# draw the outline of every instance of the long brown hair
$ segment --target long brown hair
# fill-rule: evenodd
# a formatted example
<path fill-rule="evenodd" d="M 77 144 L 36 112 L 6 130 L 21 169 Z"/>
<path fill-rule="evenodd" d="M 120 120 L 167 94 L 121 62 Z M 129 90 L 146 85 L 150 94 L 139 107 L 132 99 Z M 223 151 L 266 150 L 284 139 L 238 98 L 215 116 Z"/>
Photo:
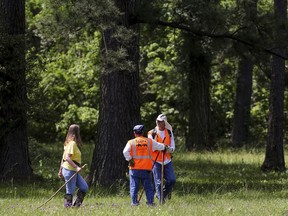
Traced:
<path fill-rule="evenodd" d="M 66 141 L 65 139 L 64 146 L 65 146 L 71 141 L 75 141 L 78 146 L 81 146 L 82 144 L 82 142 L 80 134 L 80 129 L 79 125 L 75 124 L 74 124 L 70 125 L 70 126 L 68 130 L 68 132 L 66 136 Z"/>

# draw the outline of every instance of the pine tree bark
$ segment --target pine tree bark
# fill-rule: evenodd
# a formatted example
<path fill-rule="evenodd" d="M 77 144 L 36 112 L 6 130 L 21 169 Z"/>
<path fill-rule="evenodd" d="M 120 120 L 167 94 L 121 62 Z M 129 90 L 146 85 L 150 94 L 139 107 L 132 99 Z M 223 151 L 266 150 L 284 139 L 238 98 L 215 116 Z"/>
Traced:
<path fill-rule="evenodd" d="M 188 132 L 186 140 L 186 148 L 191 151 L 193 149 L 199 150 L 206 149 L 210 149 L 213 147 L 213 143 L 211 139 L 210 128 L 210 120 L 211 116 L 210 105 L 210 94 L 209 90 L 211 77 L 210 70 L 210 57 L 205 54 L 199 46 L 201 46 L 196 44 L 190 47 L 194 47 L 189 56 L 190 66 L 188 75 L 189 87 L 189 97 L 190 95 L 189 104 L 189 125 Z"/>
<path fill-rule="evenodd" d="M 103 70 L 101 77 L 101 100 L 99 114 L 99 118 L 95 148 L 89 175 L 88 180 L 90 184 L 99 183 L 104 186 L 114 185 L 117 181 L 126 179 L 127 163 L 123 156 L 123 150 L 128 140 L 133 138 L 133 126 L 140 123 L 140 114 L 139 71 L 138 67 L 139 59 L 139 46 L 138 25 L 130 26 L 128 17 L 135 7 L 135 1 L 124 1 L 117 0 L 115 3 L 123 14 L 115 19 L 116 26 L 103 31 L 102 55 L 104 59 Z M 125 31 L 128 30 L 135 32 L 131 35 L 127 35 L 126 38 L 130 37 L 129 41 L 119 40 L 116 35 L 119 28 Z M 110 55 L 117 52 L 121 49 L 125 49 L 127 56 L 123 59 L 116 58 Z M 124 67 L 117 65 L 114 61 L 124 62 Z M 111 20 L 111 17 L 106 18 Z"/>
<path fill-rule="evenodd" d="M 26 109 L 27 105 L 26 85 L 25 76 L 25 0 L 17 0 L 13 1 L 9 0 L 0 0 L 0 178 L 27 178 L 32 176 L 32 169 L 30 164 L 28 148 L 27 125 Z"/>
<path fill-rule="evenodd" d="M 285 71 L 285 60 L 277 56 L 273 56 L 272 59 L 271 84 L 270 82 L 269 114 L 268 137 L 266 147 L 266 152 L 264 161 L 261 167 L 262 171 L 272 171 L 270 170 L 284 171 L 285 169 L 284 151 L 283 144 L 283 135 L 284 109 Z M 275 48 L 276 46 L 275 52 L 282 56 L 285 56 L 285 49 L 281 41 L 285 38 L 282 38 L 287 28 L 287 0 L 274 0 L 275 25 Z"/>

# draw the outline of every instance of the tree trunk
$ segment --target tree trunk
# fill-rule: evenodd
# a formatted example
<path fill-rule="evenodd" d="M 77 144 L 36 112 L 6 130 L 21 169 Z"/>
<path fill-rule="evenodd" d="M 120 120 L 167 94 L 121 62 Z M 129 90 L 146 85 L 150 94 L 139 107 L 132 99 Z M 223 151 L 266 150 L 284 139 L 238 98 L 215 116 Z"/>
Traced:
<path fill-rule="evenodd" d="M 29 178 L 32 174 L 32 170 L 30 163 L 28 149 L 27 126 L 26 108 L 27 106 L 26 83 L 25 78 L 25 0 L 17 0 L 13 1 L 9 0 L 0 0 L 0 82 L 1 80 L 0 87 L 0 178 Z"/>
<path fill-rule="evenodd" d="M 139 61 L 139 45 L 138 26 L 129 26 L 128 19 L 129 13 L 134 10 L 135 5 L 130 4 L 135 1 L 118 1 L 116 3 L 123 15 L 118 17 L 114 22 L 118 25 L 113 28 L 108 29 L 103 32 L 103 48 L 104 68 L 101 77 L 101 100 L 99 114 L 99 119 L 97 133 L 97 137 L 88 181 L 93 184 L 97 182 L 105 186 L 109 186 L 114 184 L 118 181 L 126 178 L 125 172 L 128 168 L 122 152 L 128 140 L 133 138 L 133 126 L 140 123 L 139 76 L 139 71 L 138 67 Z M 120 27 L 124 31 L 130 30 L 130 35 L 125 36 L 126 39 L 130 37 L 128 41 L 120 40 L 116 36 Z M 111 56 L 117 53 L 121 49 L 125 49 L 127 55 L 123 59 Z M 121 62 L 124 63 L 121 67 Z"/>
<path fill-rule="evenodd" d="M 190 70 L 188 75 L 189 85 L 189 93 L 190 97 L 189 102 L 189 124 L 188 135 L 186 139 L 186 149 L 191 150 L 194 148 L 198 150 L 205 149 L 211 149 L 212 145 L 210 133 L 210 96 L 209 89 L 211 77 L 210 76 L 210 59 L 208 55 L 203 52 L 201 48 L 194 48 L 201 45 L 194 44 L 189 57 L 190 65 Z"/>
<path fill-rule="evenodd" d="M 252 57 L 244 52 L 240 48 L 240 54 L 241 59 L 239 63 L 239 72 L 237 77 L 236 94 L 234 109 L 234 113 L 232 135 L 232 146 L 237 147 L 242 147 L 248 140 L 249 134 L 250 116 L 252 89 L 252 84 L 253 64 Z M 238 4 L 243 4 L 243 7 L 245 15 L 245 22 L 251 27 L 247 30 L 241 34 L 248 34 L 255 35 L 256 31 L 254 25 L 254 21 L 257 17 L 257 4 L 258 0 L 248 1 L 238 1 Z M 250 22 L 253 25 L 249 25 Z"/>
<path fill-rule="evenodd" d="M 284 110 L 284 87 L 285 83 L 284 79 L 285 71 L 285 60 L 277 56 L 272 56 L 272 70 L 271 74 L 270 95 L 269 117 L 268 136 L 266 147 L 266 151 L 265 158 L 264 162 L 261 168 L 264 171 L 272 171 L 270 170 L 284 171 L 285 169 L 284 151 L 283 146 L 283 132 Z M 285 49 L 280 41 L 284 41 L 281 36 L 285 33 L 287 18 L 287 0 L 274 0 L 275 26 L 275 43 L 276 47 L 275 52 L 282 56 L 285 56 Z"/>
<path fill-rule="evenodd" d="M 240 147 L 244 145 L 248 139 L 249 130 L 250 116 L 250 110 L 252 90 L 252 78 L 253 64 L 251 60 L 247 58 L 243 57 L 239 64 L 239 74 L 237 78 L 236 96 L 234 108 L 233 128 L 232 135 L 232 145 L 235 147 Z"/>

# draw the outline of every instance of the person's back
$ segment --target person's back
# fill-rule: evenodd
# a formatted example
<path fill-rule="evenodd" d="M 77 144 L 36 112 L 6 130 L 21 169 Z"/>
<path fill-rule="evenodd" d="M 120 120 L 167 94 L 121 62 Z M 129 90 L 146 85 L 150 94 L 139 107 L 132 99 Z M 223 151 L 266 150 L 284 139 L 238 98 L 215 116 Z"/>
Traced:
<path fill-rule="evenodd" d="M 151 139 L 143 137 L 144 125 L 136 125 L 133 129 L 135 138 L 128 141 L 123 151 L 123 155 L 129 164 L 130 188 L 131 206 L 135 206 L 139 205 L 138 194 L 139 187 L 141 182 L 143 183 L 144 189 L 146 193 L 147 203 L 149 205 L 154 205 L 154 192 L 153 192 L 151 171 L 152 169 L 152 152 L 156 150 L 164 150 L 165 146 L 163 144 L 159 144 Z"/>
<path fill-rule="evenodd" d="M 144 137 L 143 136 L 139 136 L 127 142 L 131 145 L 131 149 L 130 153 L 133 158 L 134 162 L 134 166 L 130 166 L 130 169 L 139 170 L 144 170 L 151 171 L 152 169 L 152 140 Z"/>

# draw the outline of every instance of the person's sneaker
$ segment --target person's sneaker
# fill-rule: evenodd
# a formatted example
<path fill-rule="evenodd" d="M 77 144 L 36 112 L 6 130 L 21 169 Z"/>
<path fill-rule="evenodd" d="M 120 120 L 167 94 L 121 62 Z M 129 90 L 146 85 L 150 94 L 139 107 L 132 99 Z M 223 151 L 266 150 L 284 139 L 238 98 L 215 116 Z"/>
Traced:
<path fill-rule="evenodd" d="M 171 192 L 167 194 L 167 199 L 170 200 L 172 196 L 172 192 Z"/>
<path fill-rule="evenodd" d="M 72 202 L 73 196 L 70 194 L 65 194 L 64 197 L 64 207 L 67 208 L 72 207 Z"/>
<path fill-rule="evenodd" d="M 132 208 L 134 206 L 138 206 L 139 204 L 139 202 L 135 203 L 131 203 Z"/>

